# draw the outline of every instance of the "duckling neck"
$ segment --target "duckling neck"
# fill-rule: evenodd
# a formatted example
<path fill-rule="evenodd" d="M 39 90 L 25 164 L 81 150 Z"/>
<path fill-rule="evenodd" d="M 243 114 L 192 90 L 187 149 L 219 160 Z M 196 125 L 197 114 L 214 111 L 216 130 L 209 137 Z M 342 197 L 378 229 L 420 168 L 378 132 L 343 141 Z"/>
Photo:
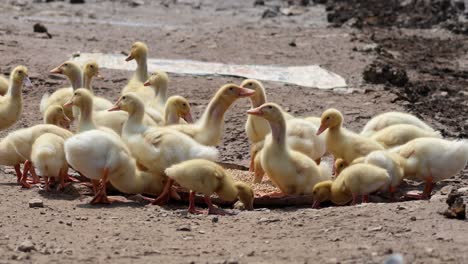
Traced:
<path fill-rule="evenodd" d="M 147 63 L 147 59 L 146 55 L 143 55 L 137 59 L 136 60 L 137 64 L 137 68 L 134 76 L 141 82 L 145 82 L 148 78 Z"/>
<path fill-rule="evenodd" d="M 93 79 L 92 75 L 85 74 L 83 77 L 84 87 L 85 88 L 91 91 L 92 92 L 93 92 L 92 85 L 92 79 Z"/>
<path fill-rule="evenodd" d="M 167 99 L 167 83 L 163 83 L 159 85 L 159 89 L 157 89 L 156 93 L 157 95 L 156 100 L 159 104 L 164 105 Z"/>
<path fill-rule="evenodd" d="M 203 115 L 200 120 L 202 121 L 200 123 L 205 131 L 218 131 L 222 128 L 224 120 L 224 115 L 228 108 L 233 102 L 223 102 L 222 100 L 215 97 L 209 104 Z"/>
<path fill-rule="evenodd" d="M 11 97 L 11 98 L 20 99 L 21 99 L 22 82 L 11 81 L 10 82 L 11 84 L 8 90 L 7 95 Z"/>
<path fill-rule="evenodd" d="M 255 108 L 260 106 L 266 103 L 266 95 L 264 90 L 261 90 L 261 92 L 254 94 L 251 98 L 251 102 L 252 108 Z"/>
<path fill-rule="evenodd" d="M 285 141 L 286 135 L 286 123 L 284 119 L 285 118 L 280 118 L 280 120 L 274 121 L 269 121 L 270 127 L 271 127 L 272 135 L 273 142 L 275 142 L 275 144 L 281 148 L 285 148 L 286 146 L 286 139 Z"/>
<path fill-rule="evenodd" d="M 86 104 L 81 106 L 79 109 L 80 111 L 79 130 L 79 132 L 83 132 L 89 130 L 96 129 L 97 127 L 94 122 L 93 119 L 92 102 L 91 105 Z"/>
<path fill-rule="evenodd" d="M 138 106 L 137 104 L 132 110 L 128 112 L 129 116 L 127 121 L 124 123 L 124 127 L 123 128 L 126 133 L 137 133 L 137 131 L 142 125 L 143 127 L 143 121 L 145 113 L 144 110 L 144 105 L 140 102 Z"/>
<path fill-rule="evenodd" d="M 71 74 L 69 77 L 69 79 L 71 83 L 73 89 L 75 90 L 83 87 L 83 80 L 82 73 L 80 69 L 75 69 Z"/>
<path fill-rule="evenodd" d="M 166 125 L 178 124 L 179 122 L 179 117 L 174 109 L 171 108 L 173 107 L 167 106 L 166 106 L 164 111 L 165 117 L 165 121 Z"/>

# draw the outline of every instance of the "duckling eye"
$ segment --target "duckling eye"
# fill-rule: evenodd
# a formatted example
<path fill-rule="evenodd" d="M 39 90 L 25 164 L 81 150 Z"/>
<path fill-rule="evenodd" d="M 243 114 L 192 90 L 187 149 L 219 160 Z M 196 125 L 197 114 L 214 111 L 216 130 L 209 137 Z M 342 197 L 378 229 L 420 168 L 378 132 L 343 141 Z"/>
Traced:
<path fill-rule="evenodd" d="M 268 106 L 268 109 L 272 109 L 273 107 L 272 106 Z"/>
<path fill-rule="evenodd" d="M 229 91 L 233 91 L 233 90 L 232 86 L 230 89 L 229 87 Z"/>
<path fill-rule="evenodd" d="M 331 119 L 330 118 L 330 116 L 326 117 L 327 120 Z"/>
<path fill-rule="evenodd" d="M 125 100 L 126 98 L 126 96 L 123 96 L 122 99 Z"/>
<path fill-rule="evenodd" d="M 68 63 L 65 63 L 64 66 L 68 66 Z"/>
<path fill-rule="evenodd" d="M 185 107 L 188 105 L 185 103 L 181 104 Z"/>
<path fill-rule="evenodd" d="M 17 72 L 20 74 L 23 74 L 23 71 L 21 70 Z"/>
<path fill-rule="evenodd" d="M 73 94 L 76 96 L 80 95 L 76 92 Z"/>
<path fill-rule="evenodd" d="M 94 68 L 94 66 L 92 65 L 90 65 L 90 68 Z"/>

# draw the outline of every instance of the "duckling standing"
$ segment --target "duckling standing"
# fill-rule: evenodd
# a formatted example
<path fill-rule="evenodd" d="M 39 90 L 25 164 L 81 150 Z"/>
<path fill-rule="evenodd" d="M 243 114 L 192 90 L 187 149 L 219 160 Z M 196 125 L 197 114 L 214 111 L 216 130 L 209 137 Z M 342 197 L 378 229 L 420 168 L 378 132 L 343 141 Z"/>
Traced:
<path fill-rule="evenodd" d="M 92 60 L 90 60 L 83 65 L 83 76 L 84 88 L 88 89 L 94 97 L 93 100 L 93 110 L 96 111 L 106 110 L 112 107 L 113 103 L 106 99 L 102 97 L 96 96 L 94 95 L 94 91 L 92 85 L 92 81 L 94 77 L 102 78 L 99 72 L 99 67 L 96 61 Z"/>
<path fill-rule="evenodd" d="M 167 90 L 169 79 L 167 73 L 162 71 L 157 71 L 152 73 L 148 80 L 143 84 L 146 86 L 151 86 L 154 90 L 156 97 L 152 101 L 147 104 L 147 107 L 151 108 L 164 114 L 164 110 L 167 99 Z"/>
<path fill-rule="evenodd" d="M 205 201 L 209 208 L 207 214 L 219 214 L 223 215 L 230 214 L 221 209 L 214 207 L 210 197 L 213 193 L 217 193 L 220 198 L 227 201 L 232 201 L 238 197 L 244 205 L 246 209 L 251 210 L 253 209 L 254 192 L 250 186 L 243 182 L 234 182 L 233 178 L 219 165 L 211 161 L 200 159 L 193 159 L 171 166 L 165 170 L 166 175 L 183 187 L 190 190 L 189 207 L 188 212 L 194 214 L 203 213 L 195 208 L 195 192 L 202 192 L 205 196 Z"/>
<path fill-rule="evenodd" d="M 191 109 L 190 104 L 187 99 L 181 96 L 170 96 L 166 102 L 164 113 L 165 117 L 165 125 L 170 125 L 188 123 L 193 123 L 193 119 L 191 113 Z"/>

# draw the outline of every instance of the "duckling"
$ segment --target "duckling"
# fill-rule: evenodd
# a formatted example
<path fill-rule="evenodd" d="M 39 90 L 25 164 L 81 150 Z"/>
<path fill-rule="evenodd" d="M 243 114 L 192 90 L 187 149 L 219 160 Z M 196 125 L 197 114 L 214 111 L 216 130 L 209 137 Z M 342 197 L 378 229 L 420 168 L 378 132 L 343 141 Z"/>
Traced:
<path fill-rule="evenodd" d="M 396 187 L 398 187 L 403 179 L 404 175 L 404 171 L 405 161 L 401 156 L 393 152 L 385 150 L 377 150 L 379 151 L 374 151 L 367 155 L 362 162 L 364 163 L 373 165 L 384 169 L 388 172 L 390 179 L 389 184 L 387 188 L 393 199 L 394 194 L 396 191 Z M 360 161 L 356 160 L 352 162 L 354 163 Z"/>
<path fill-rule="evenodd" d="M 68 163 L 73 167 L 96 182 L 101 179 L 101 184 L 98 184 L 95 196 L 90 203 L 93 204 L 101 203 L 110 204 L 112 200 L 108 199 L 105 186 L 108 180 L 115 188 L 124 193 L 131 194 L 143 194 L 160 195 L 167 180 L 162 177 L 146 172 L 137 169 L 136 161 L 132 156 L 129 150 L 120 138 L 116 137 L 111 134 L 101 130 L 89 130 L 71 137 L 65 141 L 64 149 Z"/>
<path fill-rule="evenodd" d="M 343 159 L 339 158 L 335 160 L 335 165 L 334 163 L 335 171 L 335 177 L 338 177 L 342 170 L 349 166 Z M 360 159 L 359 157 L 358 159 Z"/>
<path fill-rule="evenodd" d="M 147 106 L 156 110 L 162 113 L 163 113 L 167 99 L 167 88 L 169 80 L 169 78 L 166 72 L 162 71 L 155 71 L 144 84 L 144 86 L 149 86 L 153 87 L 156 97 L 150 102 L 149 102 Z"/>
<path fill-rule="evenodd" d="M 178 131 L 164 127 L 149 127 L 142 124 L 142 118 L 145 112 L 145 106 L 142 100 L 136 94 L 130 93 L 120 97 L 112 110 L 123 110 L 129 114 L 128 120 L 124 123 L 122 137 L 139 164 L 149 172 L 159 175 L 164 175 L 164 170 L 172 165 L 190 159 L 201 158 L 211 160 L 216 160 L 218 155 L 216 148 L 205 146 L 199 143 L 192 138 Z M 156 204 L 167 201 L 172 182 L 170 179 L 167 183 L 163 192 L 153 203 Z"/>
<path fill-rule="evenodd" d="M 406 178 L 413 178 L 425 181 L 425 187 L 423 193 L 414 197 L 424 199 L 429 199 L 435 182 L 450 178 L 465 168 L 468 160 L 468 140 L 451 141 L 437 138 L 417 138 L 397 148 L 393 151 L 405 159 L 404 168 L 404 173 Z"/>
<path fill-rule="evenodd" d="M 255 93 L 253 90 L 240 87 L 234 84 L 226 84 L 219 89 L 207 107 L 202 116 L 195 124 L 183 124 L 168 126 L 168 128 L 179 131 L 191 137 L 201 144 L 209 146 L 214 146 L 218 145 L 222 138 L 225 113 L 228 109 L 237 99 L 250 96 Z"/>
<path fill-rule="evenodd" d="M 424 137 L 428 137 L 441 138 L 440 132 L 432 130 L 423 129 L 413 125 L 409 124 L 396 124 L 384 128 L 376 132 L 369 137 L 382 145 L 386 149 L 402 145 L 416 138 Z"/>
<path fill-rule="evenodd" d="M 56 74 L 63 74 L 68 78 L 71 83 L 71 87 L 63 88 L 57 90 L 50 95 L 48 93 L 44 94 L 41 100 L 40 105 L 40 110 L 43 114 L 47 108 L 52 105 L 58 105 L 63 106 L 72 96 L 74 90 L 83 87 L 82 73 L 81 69 L 77 63 L 70 61 L 66 61 L 49 72 Z M 74 120 L 73 110 L 68 108 L 64 108 L 65 112 L 67 116 L 70 120 Z M 76 109 L 74 114 L 77 114 Z"/>
<path fill-rule="evenodd" d="M 328 129 L 326 137 L 326 145 L 328 152 L 334 155 L 335 159 L 341 158 L 348 164 L 358 157 L 364 156 L 375 150 L 383 150 L 383 147 L 378 143 L 371 139 L 363 137 L 343 128 L 342 129 L 343 119 L 342 115 L 337 109 L 328 109 L 321 115 L 321 125 L 317 133 L 318 136 L 323 132 Z"/>
<path fill-rule="evenodd" d="M 88 89 L 94 96 L 93 101 L 93 110 L 98 111 L 102 110 L 106 110 L 112 107 L 113 103 L 103 97 L 95 96 L 94 93 L 92 85 L 92 79 L 95 77 L 102 78 L 99 73 L 99 67 L 96 61 L 92 60 L 90 60 L 83 65 L 83 76 L 84 88 Z"/>
<path fill-rule="evenodd" d="M 368 137 L 378 131 L 390 126 L 398 124 L 408 124 L 416 126 L 429 132 L 434 132 L 434 130 L 428 125 L 413 115 L 407 113 L 397 112 L 388 112 L 376 116 L 371 119 L 364 127 L 360 134 L 361 136 Z"/>
<path fill-rule="evenodd" d="M 164 111 L 165 115 L 165 125 L 170 125 L 184 123 L 193 123 L 191 112 L 190 104 L 187 99 L 181 96 L 172 96 L 167 99 Z"/>
<path fill-rule="evenodd" d="M 349 203 L 353 199 L 352 194 L 348 192 L 344 186 L 344 179 L 341 177 L 337 177 L 334 181 L 330 180 L 320 182 L 315 185 L 313 189 L 312 194 L 314 201 L 312 208 L 316 208 L 316 209 L 320 208 L 320 205 L 322 202 L 329 201 L 336 205 L 345 205 Z"/>
<path fill-rule="evenodd" d="M 254 193 L 251 187 L 247 184 L 243 182 L 234 182 L 233 178 L 219 165 L 211 161 L 200 159 L 193 159 L 173 165 L 165 170 L 166 175 L 183 187 L 190 190 L 190 196 L 188 212 L 193 214 L 202 213 L 195 208 L 195 192 L 202 192 L 205 196 L 205 201 L 209 208 L 208 210 L 208 214 L 219 214 L 223 215 L 228 213 L 223 210 L 213 206 L 210 196 L 215 192 L 222 200 L 231 201 L 237 198 L 244 204 L 246 209 L 253 210 Z"/>
<path fill-rule="evenodd" d="M 124 95 L 130 92 L 136 93 L 145 104 L 147 104 L 153 100 L 155 96 L 155 93 L 153 89 L 149 89 L 143 85 L 148 79 L 147 60 L 148 47 L 145 43 L 141 42 L 135 42 L 132 46 L 129 54 L 125 61 L 135 60 L 137 64 L 136 70 L 134 74 L 126 86 L 122 90 L 121 94 Z"/>
<path fill-rule="evenodd" d="M 21 92 L 23 85 L 27 87 L 31 87 L 32 85 L 28 76 L 28 71 L 26 67 L 22 66 L 17 66 L 12 70 L 10 77 L 10 86 L 6 95 L 0 98 L 0 131 L 8 128 L 15 124 L 21 116 L 23 109 L 23 103 L 22 92 Z"/>
<path fill-rule="evenodd" d="M 56 105 L 55 105 L 48 107 L 44 114 L 44 123 L 47 124 L 54 124 L 58 126 L 67 129 L 71 128 L 70 127 L 71 121 L 66 115 L 64 110 L 62 106 Z"/>
<path fill-rule="evenodd" d="M 7 79 L 1 75 L 0 76 L 0 96 L 5 96 L 3 95 L 7 94 L 9 83 Z"/>
<path fill-rule="evenodd" d="M 65 181 L 68 177 L 68 164 L 65 158 L 64 145 L 64 138 L 51 133 L 45 133 L 37 138 L 32 145 L 31 160 L 38 172 L 44 179 L 46 191 L 50 191 L 50 177 L 59 178 L 60 183 L 58 190 L 62 189 L 66 186 Z"/>
<path fill-rule="evenodd" d="M 119 135 L 123 134 L 122 133 L 123 125 L 128 118 L 128 114 L 122 111 L 115 112 L 101 111 L 93 111 L 92 109 L 94 97 L 92 96 L 91 92 L 84 88 L 80 88 L 75 91 L 72 97 L 63 107 L 75 106 L 79 108 L 80 112 L 80 119 L 78 125 L 78 132 L 81 132 L 92 129 L 96 129 L 96 127 L 102 127 L 107 128 L 112 130 Z M 156 124 L 149 118 L 145 118 L 145 124 L 154 125 Z"/>
<path fill-rule="evenodd" d="M 272 135 L 270 139 L 265 142 L 262 150 L 261 161 L 262 167 L 273 182 L 284 194 L 306 194 L 311 193 L 315 184 L 322 181 L 331 179 L 329 175 L 322 175 L 321 170 L 313 160 L 300 152 L 292 150 L 286 143 L 286 122 L 282 110 L 278 105 L 271 103 L 266 103 L 259 107 L 249 110 L 248 114 L 260 116 L 266 119 L 270 124 Z"/>

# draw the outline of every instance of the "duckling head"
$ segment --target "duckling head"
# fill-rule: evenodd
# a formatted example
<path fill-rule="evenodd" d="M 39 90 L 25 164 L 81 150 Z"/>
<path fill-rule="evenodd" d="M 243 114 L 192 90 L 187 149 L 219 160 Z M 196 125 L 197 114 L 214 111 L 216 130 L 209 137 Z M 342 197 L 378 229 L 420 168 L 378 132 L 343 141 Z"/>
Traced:
<path fill-rule="evenodd" d="M 75 91 L 72 97 L 68 102 L 63 105 L 64 107 L 75 106 L 79 108 L 81 108 L 85 105 L 92 105 L 93 96 L 90 91 L 84 88 L 80 88 L 76 90 Z"/>
<path fill-rule="evenodd" d="M 71 121 L 66 115 L 62 106 L 58 105 L 50 105 L 52 106 L 48 107 L 45 113 L 45 122 L 48 124 L 54 124 L 63 128 L 68 129 L 70 128 L 70 125 Z"/>
<path fill-rule="evenodd" d="M 246 88 L 244 88 L 234 84 L 226 84 L 219 89 L 216 95 L 217 96 L 219 96 L 221 100 L 229 103 L 229 104 L 233 102 L 237 99 L 239 98 L 248 97 L 254 94 L 255 92 L 256 91 Z"/>
<path fill-rule="evenodd" d="M 345 169 L 347 166 L 347 164 L 343 159 L 339 158 L 337 160 L 336 158 L 335 165 L 335 177 L 339 176 L 339 175 L 343 169 Z"/>
<path fill-rule="evenodd" d="M 319 135 L 327 129 L 339 126 L 341 126 L 343 121 L 343 117 L 340 111 L 336 109 L 332 108 L 331 108 L 329 109 L 328 109 L 324 112 L 323 113 L 321 117 L 321 125 L 317 132 L 317 135 Z"/>
<path fill-rule="evenodd" d="M 12 72 L 10 77 L 13 83 L 18 84 L 16 85 L 21 84 L 27 87 L 31 87 L 32 85 L 30 80 L 28 76 L 28 69 L 24 66 L 20 66 L 22 65 L 15 67 Z"/>
<path fill-rule="evenodd" d="M 253 210 L 254 192 L 252 188 L 247 184 L 243 182 L 237 182 L 236 181 L 235 186 L 238 191 L 238 197 L 239 199 L 244 205 L 247 210 Z"/>
<path fill-rule="evenodd" d="M 256 108 L 248 110 L 247 113 L 253 115 L 259 116 L 262 117 L 268 121 L 271 122 L 277 123 L 284 119 L 281 107 L 278 105 L 274 103 L 266 103 Z"/>
<path fill-rule="evenodd" d="M 183 119 L 187 122 L 189 123 L 193 123 L 193 119 L 191 113 L 191 109 L 190 104 L 187 99 L 181 96 L 170 96 L 165 104 L 172 108 L 173 108 L 178 117 Z"/>
<path fill-rule="evenodd" d="M 155 88 L 159 88 L 164 85 L 168 85 L 167 84 L 169 81 L 169 77 L 167 73 L 163 71 L 156 71 L 152 73 L 148 79 L 144 84 L 144 86 L 151 86 Z"/>
<path fill-rule="evenodd" d="M 144 59 L 146 59 L 147 54 L 148 52 L 148 48 L 146 44 L 142 42 L 134 42 L 132 46 L 130 52 L 128 56 L 125 60 L 128 61 L 130 61 L 134 59 L 137 61 Z"/>
<path fill-rule="evenodd" d="M 251 96 L 250 97 L 252 104 L 253 107 L 257 107 L 266 102 L 266 97 L 264 88 L 260 81 L 252 79 L 247 79 L 242 82 L 240 86 L 246 88 L 250 89 L 255 91 L 255 93 Z"/>
<path fill-rule="evenodd" d="M 65 61 L 65 62 L 50 71 L 50 73 L 61 74 L 65 75 L 70 78 L 72 78 L 76 73 L 81 71 L 80 67 L 75 63 L 71 61 Z"/>
<path fill-rule="evenodd" d="M 332 181 L 324 181 L 317 183 L 314 187 L 312 193 L 314 199 L 313 208 L 319 208 L 321 202 L 323 202 L 329 200 L 331 196 L 331 191 Z"/>
<path fill-rule="evenodd" d="M 120 110 L 125 111 L 129 113 L 134 113 L 135 109 L 139 107 L 144 109 L 144 104 L 140 98 L 136 94 L 132 93 L 128 93 L 126 94 L 121 96 L 111 109 L 107 110 L 110 111 L 116 111 Z"/>
<path fill-rule="evenodd" d="M 83 74 L 87 76 L 88 78 L 92 77 L 96 77 L 100 78 L 101 77 L 99 73 L 99 66 L 96 61 L 92 60 L 91 60 L 87 62 L 86 62 L 83 67 Z"/>

